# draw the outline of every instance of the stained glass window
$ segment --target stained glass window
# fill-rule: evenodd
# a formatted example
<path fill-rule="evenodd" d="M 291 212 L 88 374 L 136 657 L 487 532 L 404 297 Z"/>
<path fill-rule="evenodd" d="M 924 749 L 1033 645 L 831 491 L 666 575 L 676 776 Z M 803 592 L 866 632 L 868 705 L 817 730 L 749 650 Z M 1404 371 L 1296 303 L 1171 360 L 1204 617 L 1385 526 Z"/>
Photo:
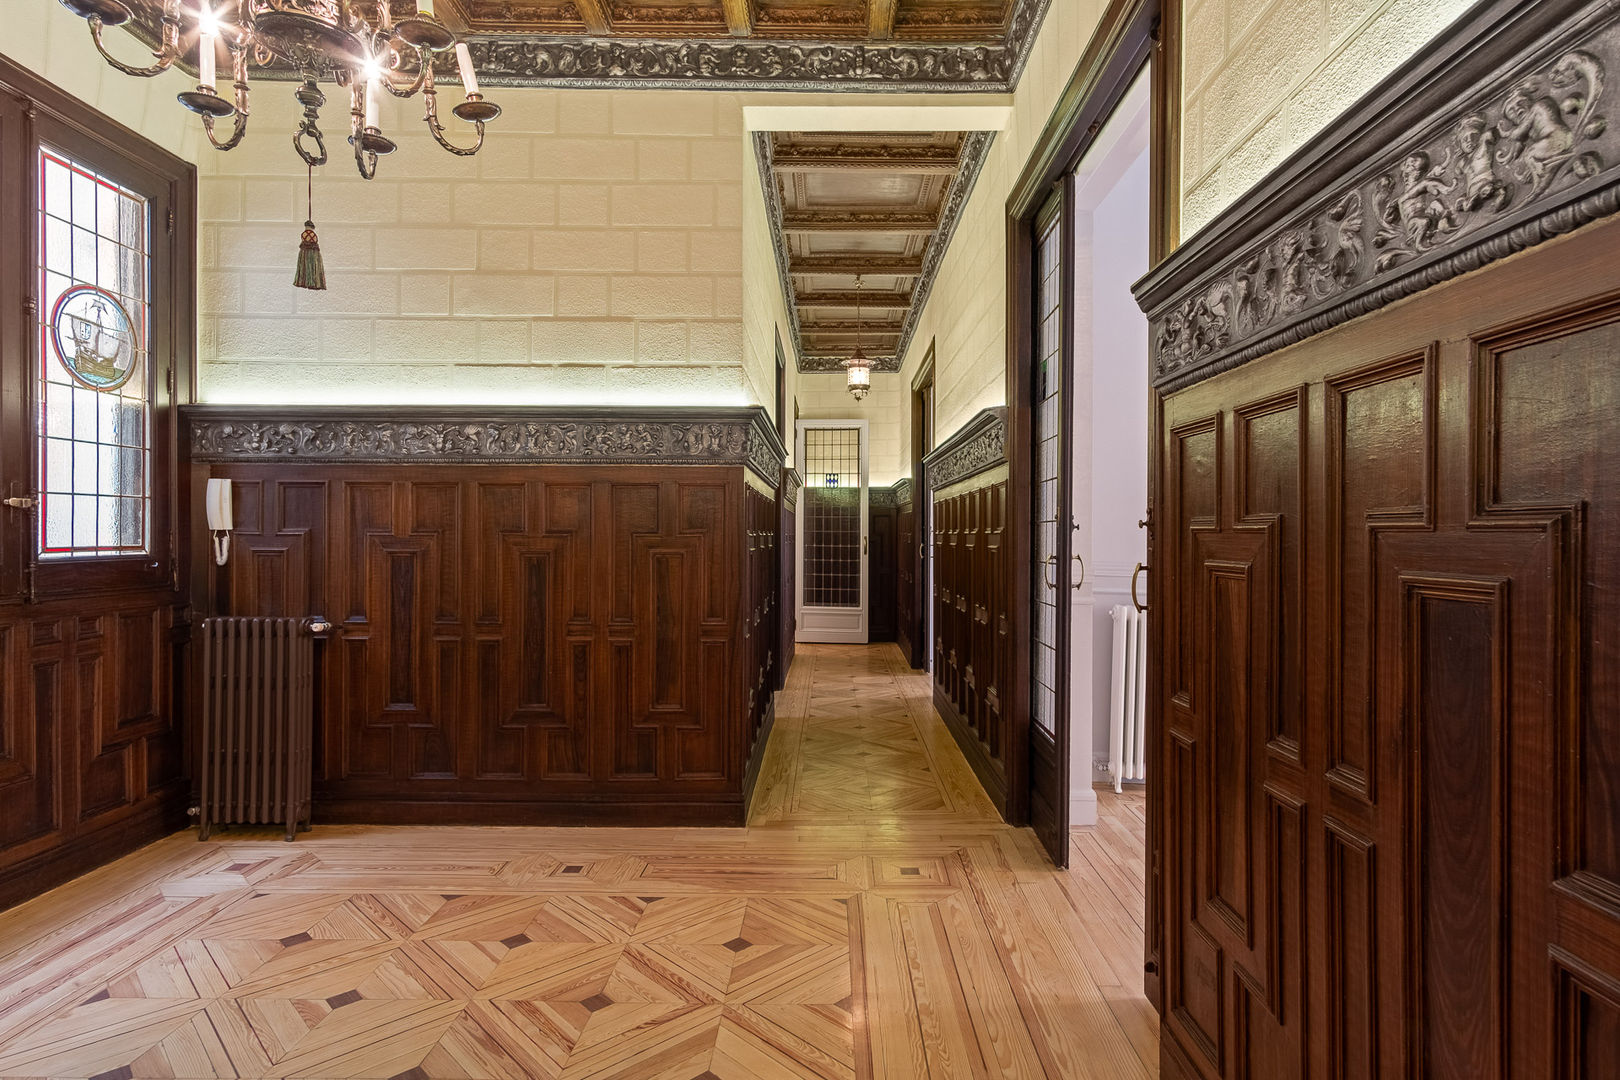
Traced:
<path fill-rule="evenodd" d="M 806 517 L 804 537 L 804 602 L 806 606 L 859 608 L 861 604 L 860 585 L 861 529 L 860 428 L 805 428 L 804 433 L 804 467 L 811 480 L 804 489 Z"/>
<path fill-rule="evenodd" d="M 38 291 L 39 343 L 36 394 L 40 489 L 38 545 L 42 560 L 148 553 L 151 528 L 151 377 L 147 346 L 150 328 L 150 215 L 147 199 L 52 149 L 41 148 L 38 165 Z"/>

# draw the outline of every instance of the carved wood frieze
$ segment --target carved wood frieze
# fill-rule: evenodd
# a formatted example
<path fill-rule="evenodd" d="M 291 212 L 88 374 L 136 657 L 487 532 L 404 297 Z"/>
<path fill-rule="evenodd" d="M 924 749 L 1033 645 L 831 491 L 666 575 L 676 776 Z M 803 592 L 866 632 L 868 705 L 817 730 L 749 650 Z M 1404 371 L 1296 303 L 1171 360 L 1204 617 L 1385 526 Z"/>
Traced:
<path fill-rule="evenodd" d="M 386 415 L 330 408 L 191 406 L 183 410 L 188 425 L 191 461 L 202 463 L 253 461 L 407 463 L 729 465 L 749 467 L 773 488 L 778 483 L 785 452 L 764 409 L 658 409 L 497 411 L 493 410 L 392 410 Z"/>
<path fill-rule="evenodd" d="M 514 6 L 498 18 L 474 17 L 467 41 L 483 86 L 557 86 L 672 89 L 769 89 L 831 91 L 920 91 L 1013 92 L 1050 0 L 1011 0 L 1010 16 L 993 24 L 970 23 L 970 40 L 942 40 L 962 33 L 924 12 L 907 23 L 913 40 L 878 41 L 852 40 L 841 32 L 864 33 L 865 21 L 856 13 L 837 22 L 803 23 L 795 8 L 772 8 L 762 15 L 751 38 L 732 37 L 721 7 L 593 4 L 607 19 L 587 19 L 579 4 Z M 157 40 L 158 19 L 156 7 L 143 3 L 126 26 L 149 46 Z M 455 57 L 447 51 L 437 59 L 435 70 L 449 82 L 456 78 Z M 266 68 L 255 77 L 292 80 L 298 76 L 291 68 Z M 977 8 L 964 14 L 978 20 Z"/>
<path fill-rule="evenodd" d="M 986 408 L 923 458 L 923 463 L 928 489 L 936 492 L 1006 462 L 1006 406 Z"/>
<path fill-rule="evenodd" d="M 1620 17 L 1611 4 L 1564 5 L 1581 9 L 1512 63 L 1472 81 L 1470 92 L 1435 101 L 1427 126 L 1391 128 L 1379 151 L 1361 158 L 1363 164 L 1319 180 L 1319 193 L 1242 248 L 1180 288 L 1167 287 L 1177 268 L 1212 253 L 1196 241 L 1147 278 L 1137 297 L 1150 316 L 1155 385 L 1171 390 L 1218 373 L 1620 209 L 1620 130 L 1608 123 L 1615 96 L 1606 75 L 1620 63 Z M 1453 69 L 1435 69 L 1435 87 Z M 1359 119 L 1351 115 L 1342 122 L 1353 130 Z M 1496 26 L 1490 32 L 1511 34 L 1511 28 Z"/>
<path fill-rule="evenodd" d="M 802 476 L 797 469 L 789 468 L 782 471 L 781 490 L 784 503 L 791 510 L 796 506 L 796 502 L 799 492 L 803 485 Z"/>

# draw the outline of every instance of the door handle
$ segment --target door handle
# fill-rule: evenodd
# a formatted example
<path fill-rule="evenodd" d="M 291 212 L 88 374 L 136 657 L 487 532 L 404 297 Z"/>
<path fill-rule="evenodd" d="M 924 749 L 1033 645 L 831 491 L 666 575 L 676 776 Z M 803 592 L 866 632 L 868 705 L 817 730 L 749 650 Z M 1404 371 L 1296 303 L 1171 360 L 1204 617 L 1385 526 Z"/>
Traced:
<path fill-rule="evenodd" d="M 1055 590 L 1057 586 L 1052 573 L 1055 568 L 1057 559 L 1055 555 L 1048 555 L 1044 563 L 1043 578 L 1047 587 L 1052 590 Z"/>
<path fill-rule="evenodd" d="M 1138 600 L 1137 592 L 1139 575 L 1149 568 L 1140 562 L 1135 566 L 1131 579 L 1130 589 L 1132 604 L 1138 612 L 1145 612 L 1148 608 Z"/>
<path fill-rule="evenodd" d="M 1071 586 L 1075 590 L 1080 590 L 1084 584 L 1085 578 L 1085 564 L 1081 555 L 1075 554 L 1072 559 L 1079 564 L 1079 573 L 1078 580 Z"/>

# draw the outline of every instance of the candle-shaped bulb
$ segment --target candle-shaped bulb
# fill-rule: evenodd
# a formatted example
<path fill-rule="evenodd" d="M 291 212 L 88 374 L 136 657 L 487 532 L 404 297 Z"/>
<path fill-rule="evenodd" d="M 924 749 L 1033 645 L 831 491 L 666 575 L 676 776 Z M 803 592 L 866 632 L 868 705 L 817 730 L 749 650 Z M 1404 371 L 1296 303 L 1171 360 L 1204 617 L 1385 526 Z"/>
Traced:
<path fill-rule="evenodd" d="M 197 47 L 198 51 L 198 77 L 199 85 L 213 88 L 216 81 L 216 63 L 215 46 L 218 24 L 211 6 L 205 2 L 199 10 Z"/>
<path fill-rule="evenodd" d="M 379 98 L 382 91 L 379 82 L 381 76 L 377 75 L 366 82 L 365 126 L 370 129 L 376 129 L 380 128 L 379 119 L 379 113 L 380 105 Z"/>
<path fill-rule="evenodd" d="M 434 4 L 433 0 L 417 0 L 417 9 L 420 14 L 430 16 L 434 16 Z"/>
<path fill-rule="evenodd" d="M 465 42 L 458 42 L 455 47 L 455 51 L 460 74 L 464 87 L 465 94 L 469 96 L 477 95 L 479 91 L 475 71 L 468 46 Z"/>

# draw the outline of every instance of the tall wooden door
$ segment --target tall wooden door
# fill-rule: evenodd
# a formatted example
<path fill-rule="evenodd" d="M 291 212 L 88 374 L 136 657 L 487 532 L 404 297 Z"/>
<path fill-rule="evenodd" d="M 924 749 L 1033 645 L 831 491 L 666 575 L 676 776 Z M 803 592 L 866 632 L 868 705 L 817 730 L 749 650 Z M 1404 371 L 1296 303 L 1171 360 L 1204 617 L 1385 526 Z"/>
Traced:
<path fill-rule="evenodd" d="M 1035 348 L 1030 394 L 1032 420 L 1030 457 L 1033 487 L 1031 535 L 1033 568 L 1029 578 L 1030 645 L 1029 822 L 1057 866 L 1067 866 L 1070 768 L 1069 731 L 1069 641 L 1071 608 L 1068 583 L 1071 538 L 1070 355 L 1071 239 L 1063 221 L 1068 203 L 1061 187 L 1036 219 L 1034 252 Z"/>
<path fill-rule="evenodd" d="M 1620 222 L 1554 243 L 1164 398 L 1157 450 L 1163 723 L 1157 801 L 1162 830 L 1164 1064 L 1166 1077 L 1545 1080 L 1620 1076 L 1620 509 Z"/>

